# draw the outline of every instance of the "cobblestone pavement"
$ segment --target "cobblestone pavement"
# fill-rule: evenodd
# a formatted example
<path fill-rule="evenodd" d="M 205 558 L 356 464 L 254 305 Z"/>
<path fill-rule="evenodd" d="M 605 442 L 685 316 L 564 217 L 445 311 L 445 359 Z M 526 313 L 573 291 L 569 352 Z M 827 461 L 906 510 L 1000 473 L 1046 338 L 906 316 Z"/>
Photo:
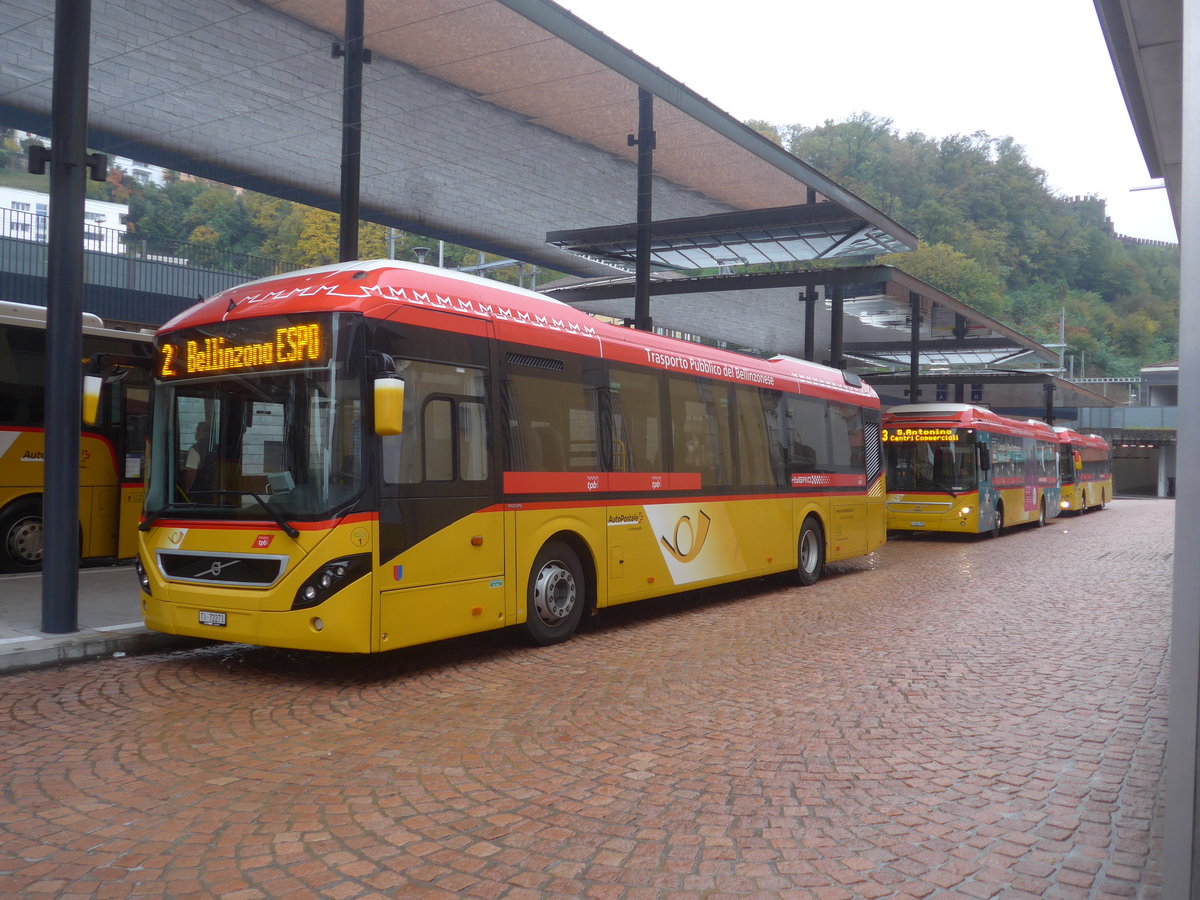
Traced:
<path fill-rule="evenodd" d="M 225 645 L 13 674 L 0 679 L 0 895 L 74 897 L 647 897 L 1158 897 L 1173 518 L 1172 501 L 1121 499 L 1106 510 L 989 540 L 899 539 L 868 559 L 834 567 L 810 589 L 768 582 L 610 611 L 594 628 L 563 645 L 535 650 L 494 634 L 377 657 L 326 657 Z"/>

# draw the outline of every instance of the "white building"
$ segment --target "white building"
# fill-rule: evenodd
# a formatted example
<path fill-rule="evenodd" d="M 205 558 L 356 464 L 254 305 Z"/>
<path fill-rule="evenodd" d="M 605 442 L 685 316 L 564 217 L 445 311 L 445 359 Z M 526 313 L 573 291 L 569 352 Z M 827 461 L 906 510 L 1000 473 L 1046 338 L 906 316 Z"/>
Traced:
<path fill-rule="evenodd" d="M 45 193 L 9 187 L 0 185 L 0 237 L 11 238 L 46 243 L 48 239 L 49 195 Z M 90 199 L 86 199 L 84 210 L 84 245 L 87 250 L 115 254 L 124 253 L 123 238 L 128 229 L 124 220 L 129 211 L 128 205 Z"/>
<path fill-rule="evenodd" d="M 109 156 L 109 169 L 118 168 L 138 182 L 145 184 L 150 184 L 160 187 L 164 186 L 166 182 L 166 170 L 159 166 L 139 162 L 126 157 Z"/>

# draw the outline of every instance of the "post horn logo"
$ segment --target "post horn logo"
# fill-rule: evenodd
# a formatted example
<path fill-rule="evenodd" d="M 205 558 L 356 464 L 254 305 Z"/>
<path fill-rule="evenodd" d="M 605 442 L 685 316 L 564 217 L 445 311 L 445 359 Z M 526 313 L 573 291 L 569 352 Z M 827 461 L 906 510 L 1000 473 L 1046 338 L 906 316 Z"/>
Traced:
<path fill-rule="evenodd" d="M 701 510 L 697 524 L 693 527 L 690 516 L 683 515 L 676 521 L 672 542 L 660 534 L 660 540 L 669 553 L 682 563 L 689 563 L 698 556 L 705 542 L 710 528 L 711 518 Z"/>

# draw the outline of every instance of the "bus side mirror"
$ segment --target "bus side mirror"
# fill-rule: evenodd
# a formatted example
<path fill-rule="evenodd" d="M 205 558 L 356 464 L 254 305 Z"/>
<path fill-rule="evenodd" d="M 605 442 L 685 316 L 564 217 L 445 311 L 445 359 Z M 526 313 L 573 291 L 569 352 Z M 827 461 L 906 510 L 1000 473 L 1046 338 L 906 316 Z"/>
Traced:
<path fill-rule="evenodd" d="M 375 432 L 379 435 L 399 435 L 403 431 L 404 380 L 393 374 L 380 375 L 374 379 L 374 412 Z"/>
<path fill-rule="evenodd" d="M 89 426 L 93 426 L 97 424 L 101 394 L 104 380 L 100 375 L 84 375 L 82 402 L 82 421 Z"/>
<path fill-rule="evenodd" d="M 1077 471 L 1082 471 L 1083 467 L 1082 454 L 1077 451 L 1072 451 L 1074 469 Z"/>
<path fill-rule="evenodd" d="M 980 470 L 985 472 L 990 470 L 991 466 L 991 458 L 990 447 L 986 445 L 981 444 L 977 446 L 979 457 L 979 466 Z"/>

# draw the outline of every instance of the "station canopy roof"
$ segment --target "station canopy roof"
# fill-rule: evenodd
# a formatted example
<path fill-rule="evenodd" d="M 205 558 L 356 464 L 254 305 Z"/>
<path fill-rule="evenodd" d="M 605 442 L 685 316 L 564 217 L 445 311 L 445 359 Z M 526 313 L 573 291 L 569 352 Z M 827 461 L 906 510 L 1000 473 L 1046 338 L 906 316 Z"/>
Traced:
<path fill-rule="evenodd" d="M 1135 132 L 1150 174 L 1164 180 L 1178 234 L 1182 215 L 1183 147 L 1183 57 L 1184 25 L 1182 0 L 1094 0 L 1098 17 Z"/>
<path fill-rule="evenodd" d="M 663 265 L 694 265 L 704 258 L 751 258 L 766 225 L 778 229 L 769 240 L 791 259 L 851 256 L 916 247 L 915 236 L 840 186 L 549 0 L 365 0 L 365 45 L 372 54 L 363 76 L 361 188 L 362 218 L 578 275 L 610 274 L 628 253 L 547 242 L 546 233 L 625 226 L 636 218 L 636 152 L 626 137 L 637 131 L 639 86 L 655 95 L 654 217 L 657 221 L 726 216 L 738 226 L 705 236 L 685 235 L 676 247 L 658 247 Z M 343 61 L 330 52 L 344 30 L 344 3 L 317 0 L 94 0 L 92 26 L 89 145 L 94 149 L 332 210 L 339 207 Z M 51 108 L 54 0 L 20 0 L 0 7 L 0 124 L 47 135 Z M 754 210 L 790 209 L 784 223 L 755 223 Z"/>
<path fill-rule="evenodd" d="M 826 259 L 852 261 L 916 246 L 916 237 L 874 208 L 550 0 L 365 0 L 365 45 L 372 54 L 363 76 L 361 187 L 362 218 L 584 277 L 619 275 L 631 269 L 636 211 L 636 151 L 627 138 L 637 130 L 639 87 L 654 94 L 654 262 L 660 270 Z M 343 32 L 344 4 L 322 0 L 93 0 L 88 144 L 92 149 L 335 211 L 339 207 L 343 62 L 330 51 Z M 713 292 L 698 306 L 694 285 L 688 297 L 656 294 L 651 311 L 656 323 L 683 332 L 706 331 L 731 343 L 800 355 L 802 310 L 793 287 L 747 288 L 736 294 Z M 0 6 L 0 125 L 50 134 L 54 0 L 22 0 Z M 903 291 L 894 287 L 848 297 L 845 354 L 852 367 L 903 365 Z M 970 348 L 943 343 L 922 350 L 924 364 L 991 366 L 1038 351 L 1012 342 L 1000 324 L 972 325 L 978 339 Z M 818 315 L 817 347 L 828 348 L 829 315 Z M 941 334 L 947 327 L 935 309 L 930 328 Z"/>
<path fill-rule="evenodd" d="M 1038 409 L 1044 407 L 1044 384 L 1055 385 L 1054 402 L 1057 407 L 1111 406 L 1112 400 L 1061 378 L 1058 353 L 921 280 L 889 265 L 862 265 L 806 271 L 754 274 L 734 274 L 689 278 L 673 273 L 658 274 L 651 285 L 651 310 L 655 326 L 691 339 L 724 343 L 753 352 L 803 356 L 805 341 L 805 297 L 811 288 L 816 293 L 813 342 L 818 362 L 829 363 L 832 339 L 831 316 L 833 289 L 839 286 L 843 294 L 842 353 L 844 366 L 870 382 L 889 405 L 906 402 L 904 391 L 909 385 L 912 348 L 911 305 L 915 294 L 920 310 L 917 350 L 923 400 L 931 400 L 938 386 L 968 385 L 981 395 L 977 401 L 998 409 Z M 593 313 L 621 320 L 633 316 L 633 280 L 625 276 L 605 279 L 566 279 L 542 287 L 551 296 Z"/>

